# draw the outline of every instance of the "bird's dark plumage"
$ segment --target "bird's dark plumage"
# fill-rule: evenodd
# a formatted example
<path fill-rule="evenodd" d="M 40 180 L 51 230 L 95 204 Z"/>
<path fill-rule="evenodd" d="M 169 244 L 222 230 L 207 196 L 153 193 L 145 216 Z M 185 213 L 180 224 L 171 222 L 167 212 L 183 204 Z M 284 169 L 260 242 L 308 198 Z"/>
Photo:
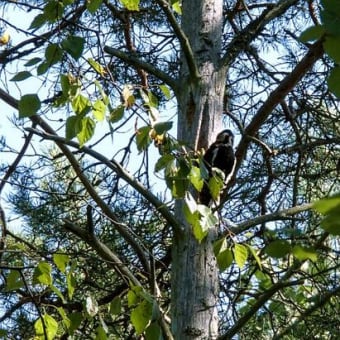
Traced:
<path fill-rule="evenodd" d="M 229 181 L 233 173 L 235 165 L 235 157 L 233 148 L 234 138 L 232 131 L 227 129 L 219 133 L 216 138 L 216 141 L 210 145 L 205 154 L 203 158 L 205 166 L 207 169 L 209 178 L 205 180 L 204 185 L 200 193 L 199 200 L 200 198 L 200 203 L 208 206 L 211 202 L 212 198 L 208 184 L 209 180 L 213 175 L 213 168 L 218 168 L 224 173 L 225 177 L 225 185 Z"/>

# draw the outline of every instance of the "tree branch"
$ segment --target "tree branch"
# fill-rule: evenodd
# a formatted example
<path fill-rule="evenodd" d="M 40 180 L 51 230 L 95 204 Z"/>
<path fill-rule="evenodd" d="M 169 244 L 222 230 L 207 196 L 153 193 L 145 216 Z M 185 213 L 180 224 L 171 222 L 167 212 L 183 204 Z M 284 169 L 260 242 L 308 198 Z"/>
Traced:
<path fill-rule="evenodd" d="M 133 66 L 146 71 L 162 81 L 173 89 L 174 92 L 178 92 L 178 88 L 176 80 L 160 70 L 149 63 L 143 61 L 136 56 L 111 47 L 105 45 L 104 51 L 109 54 L 116 57 Z"/>
<path fill-rule="evenodd" d="M 260 216 L 254 218 L 233 226 L 228 229 L 228 233 L 231 232 L 234 234 L 239 234 L 245 231 L 251 227 L 264 223 L 283 219 L 301 212 L 309 210 L 313 207 L 313 203 L 308 203 L 286 209 L 278 211 L 273 213 Z"/>
<path fill-rule="evenodd" d="M 165 219 L 170 225 L 176 229 L 180 230 L 182 227 L 167 208 L 162 201 L 161 201 L 146 188 L 136 179 L 125 170 L 119 163 L 114 160 L 110 160 L 101 154 L 90 148 L 85 146 L 80 147 L 78 143 L 74 141 L 70 141 L 63 137 L 56 135 L 41 132 L 41 131 L 34 129 L 27 128 L 27 130 L 32 131 L 37 135 L 47 140 L 52 140 L 58 143 L 68 145 L 82 151 L 83 152 L 98 160 L 116 173 L 149 201 Z"/>
<path fill-rule="evenodd" d="M 105 215 L 109 218 L 117 230 L 122 236 L 132 247 L 135 251 L 145 269 L 149 274 L 150 270 L 150 265 L 147 257 L 139 242 L 135 240 L 133 234 L 126 225 L 121 223 L 112 210 L 101 198 L 93 186 L 83 172 L 77 160 L 68 148 L 65 143 L 60 140 L 56 140 L 56 143 L 70 163 L 78 177 L 91 197 L 101 209 Z M 31 121 L 41 127 L 49 136 L 57 136 L 56 133 L 41 117 L 35 115 L 30 117 Z M 9 104 L 16 109 L 18 109 L 18 101 L 0 88 L 0 98 L 5 100 Z M 37 130 L 33 130 L 32 132 Z"/>
<path fill-rule="evenodd" d="M 174 14 L 170 7 L 169 1 L 163 0 L 156 0 L 156 1 L 162 9 L 167 17 L 167 18 L 173 29 L 179 41 L 181 48 L 183 52 L 189 69 L 190 75 L 193 80 L 200 78 L 200 73 L 197 66 L 195 57 L 190 44 L 189 40 L 182 29 L 178 23 Z"/>
<path fill-rule="evenodd" d="M 330 290 L 329 290 L 322 294 L 317 295 L 312 297 L 313 301 L 315 301 L 313 305 L 302 313 L 300 315 L 298 318 L 294 318 L 294 322 L 292 322 L 281 332 L 273 337 L 272 340 L 277 340 L 285 338 L 283 336 L 287 334 L 292 332 L 297 325 L 302 321 L 306 320 L 308 316 L 312 314 L 314 312 L 319 308 L 325 305 L 333 296 L 337 296 L 340 292 L 340 286 L 339 286 L 334 289 Z"/>
<path fill-rule="evenodd" d="M 290 7 L 298 2 L 298 0 L 281 0 L 276 4 L 270 7 L 263 11 L 261 15 L 256 19 L 251 22 L 241 31 L 237 34 L 229 44 L 224 55 L 221 60 L 221 65 L 228 67 L 235 59 L 238 55 L 240 53 L 248 48 L 251 41 L 255 39 L 268 23 L 272 20 L 278 17 L 287 11 Z"/>
<path fill-rule="evenodd" d="M 306 261 L 298 261 L 296 260 L 293 264 L 279 280 L 257 298 L 255 302 L 252 306 L 229 330 L 224 334 L 217 339 L 220 340 L 227 340 L 232 338 L 251 318 L 255 316 L 257 311 L 277 292 L 281 289 L 292 285 L 292 282 L 288 281 L 291 277 Z M 319 248 L 329 235 L 328 233 L 323 233 L 320 238 L 314 245 L 315 249 Z"/>
<path fill-rule="evenodd" d="M 278 86 L 269 96 L 258 111 L 244 131 L 244 135 L 243 135 L 235 153 L 237 160 L 236 170 L 234 174 L 234 178 L 242 162 L 246 155 L 247 149 L 250 142 L 250 137 L 254 137 L 257 132 L 262 125 L 277 105 L 281 103 L 285 97 L 311 68 L 318 59 L 322 57 L 323 53 L 323 41 L 319 40 L 311 46 L 309 50 L 305 56 L 285 78 L 281 82 Z"/>

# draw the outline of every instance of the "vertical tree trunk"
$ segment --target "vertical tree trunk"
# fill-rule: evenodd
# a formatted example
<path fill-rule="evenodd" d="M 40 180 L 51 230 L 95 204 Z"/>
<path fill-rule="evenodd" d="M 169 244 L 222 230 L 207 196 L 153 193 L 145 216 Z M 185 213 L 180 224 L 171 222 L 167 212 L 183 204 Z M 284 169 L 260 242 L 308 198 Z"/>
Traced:
<path fill-rule="evenodd" d="M 192 66 L 187 55 L 182 54 L 181 77 L 181 91 L 178 99 L 179 103 L 178 126 L 178 139 L 184 141 L 195 149 L 206 148 L 221 127 L 222 112 L 225 83 L 225 69 L 221 69 L 219 65 L 219 58 L 221 51 L 222 23 L 222 0 L 182 0 L 182 29 L 188 38 L 191 46 L 199 77 L 195 77 L 191 72 Z M 175 232 L 173 242 L 172 293 L 172 326 L 175 339 L 215 339 L 218 334 L 217 302 L 218 294 L 218 270 L 212 246 L 216 235 L 216 230 L 211 230 L 207 238 L 199 245 L 192 232 L 191 226 L 186 224 L 183 214 L 183 202 L 176 202 L 176 217 L 184 223 L 185 229 L 181 232 Z"/>

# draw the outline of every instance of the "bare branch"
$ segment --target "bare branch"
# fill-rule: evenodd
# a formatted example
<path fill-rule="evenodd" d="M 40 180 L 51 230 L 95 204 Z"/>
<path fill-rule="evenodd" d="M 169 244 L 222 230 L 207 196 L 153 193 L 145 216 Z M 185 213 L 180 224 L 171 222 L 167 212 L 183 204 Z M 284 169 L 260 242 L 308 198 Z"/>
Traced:
<path fill-rule="evenodd" d="M 273 213 L 260 216 L 248 220 L 230 228 L 228 230 L 235 234 L 239 234 L 245 231 L 250 228 L 263 223 L 275 221 L 284 219 L 288 217 L 304 211 L 310 210 L 313 206 L 313 204 L 311 203 L 308 203 L 286 209 L 278 211 Z"/>
<path fill-rule="evenodd" d="M 116 57 L 133 66 L 146 71 L 162 81 L 173 89 L 174 92 L 178 92 L 178 87 L 175 79 L 171 77 L 167 74 L 149 63 L 143 61 L 136 56 L 108 46 L 104 46 L 104 51 L 109 54 Z"/>

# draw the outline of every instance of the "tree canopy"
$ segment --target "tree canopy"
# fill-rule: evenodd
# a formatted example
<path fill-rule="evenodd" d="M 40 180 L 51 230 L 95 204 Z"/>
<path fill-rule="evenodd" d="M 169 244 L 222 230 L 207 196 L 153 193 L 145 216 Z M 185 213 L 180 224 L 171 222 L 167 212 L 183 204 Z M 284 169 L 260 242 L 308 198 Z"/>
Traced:
<path fill-rule="evenodd" d="M 229 0 L 50 0 L 22 1 L 3 0 L 0 5 L 1 124 L 0 211 L 1 238 L 0 243 L 0 337 L 11 339 L 251 339 L 295 339 L 332 338 L 339 333 L 339 311 L 340 157 L 339 99 L 340 95 L 340 5 L 330 0 L 288 0 L 266 1 Z M 223 128 L 230 128 L 236 136 L 235 151 L 236 165 L 233 177 L 226 187 L 217 175 L 208 182 L 215 204 L 206 207 L 196 199 L 207 179 L 207 172 L 201 157 Z"/>

